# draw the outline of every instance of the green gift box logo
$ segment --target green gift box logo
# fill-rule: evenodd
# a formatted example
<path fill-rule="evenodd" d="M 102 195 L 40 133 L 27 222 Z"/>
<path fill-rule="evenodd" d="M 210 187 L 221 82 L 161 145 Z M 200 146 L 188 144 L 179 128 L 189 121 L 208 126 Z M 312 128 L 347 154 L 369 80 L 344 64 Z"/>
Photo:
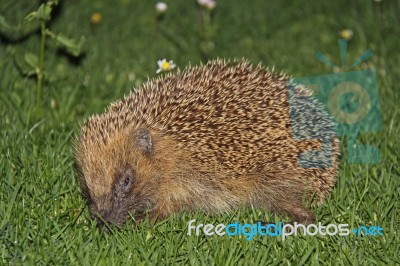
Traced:
<path fill-rule="evenodd" d="M 347 138 L 347 144 L 345 150 L 348 163 L 378 163 L 380 160 L 380 153 L 377 147 L 370 145 L 360 145 L 357 140 L 361 133 L 366 133 L 377 132 L 382 128 L 382 124 L 379 101 L 376 73 L 374 70 L 359 70 L 361 71 L 344 72 L 315 76 L 296 78 L 290 80 L 290 86 L 288 83 L 289 103 L 289 107 L 293 108 L 294 90 L 292 92 L 293 84 L 300 84 L 312 90 L 312 96 L 307 96 L 316 98 L 323 106 L 323 107 L 332 117 L 334 124 L 334 132 L 339 136 Z M 327 132 L 320 132 L 312 137 L 321 140 L 322 150 L 318 151 L 306 151 L 299 155 L 299 164 L 304 167 L 317 167 L 319 168 L 327 166 L 316 160 L 310 165 L 311 154 L 316 152 L 323 153 L 329 157 L 332 149 L 329 129 Z M 347 41 L 340 38 L 339 44 L 343 68 L 346 55 Z M 362 62 L 372 56 L 372 52 L 368 50 L 363 54 L 349 67 L 354 67 Z M 302 140 L 304 133 L 298 127 L 293 129 L 293 137 L 298 140 Z M 317 58 L 324 63 L 332 67 L 336 67 L 321 53 L 317 53 Z M 300 121 L 291 110 L 291 119 L 292 124 L 304 123 L 304 121 Z M 306 97 L 303 95 L 295 97 Z"/>

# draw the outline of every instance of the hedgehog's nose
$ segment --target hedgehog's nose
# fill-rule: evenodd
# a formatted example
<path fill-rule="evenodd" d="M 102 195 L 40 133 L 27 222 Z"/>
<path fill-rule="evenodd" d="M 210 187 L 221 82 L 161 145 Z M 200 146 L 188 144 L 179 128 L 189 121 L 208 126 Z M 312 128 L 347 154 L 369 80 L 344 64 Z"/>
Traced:
<path fill-rule="evenodd" d="M 102 217 L 105 217 L 98 214 L 91 214 L 91 218 L 94 220 L 95 220 L 97 228 L 106 232 L 106 233 L 110 233 L 112 232 L 111 228 L 113 225 L 113 223 L 112 223 L 107 220 L 106 220 Z"/>
<path fill-rule="evenodd" d="M 118 226 L 122 225 L 123 221 L 118 220 L 115 216 L 112 210 L 106 210 L 102 209 L 102 210 L 92 213 L 91 214 L 91 218 L 95 220 L 98 228 L 104 230 L 108 232 L 110 232 L 115 229 L 118 229 Z"/>
<path fill-rule="evenodd" d="M 109 218 L 110 212 L 106 210 L 101 210 L 99 211 L 91 212 L 91 219 L 95 220 L 97 224 L 97 227 L 99 228 L 108 227 L 105 225 L 109 225 Z"/>
<path fill-rule="evenodd" d="M 110 232 L 109 225 L 105 222 L 99 219 L 96 219 L 96 225 L 98 229 L 103 230 L 108 233 Z"/>

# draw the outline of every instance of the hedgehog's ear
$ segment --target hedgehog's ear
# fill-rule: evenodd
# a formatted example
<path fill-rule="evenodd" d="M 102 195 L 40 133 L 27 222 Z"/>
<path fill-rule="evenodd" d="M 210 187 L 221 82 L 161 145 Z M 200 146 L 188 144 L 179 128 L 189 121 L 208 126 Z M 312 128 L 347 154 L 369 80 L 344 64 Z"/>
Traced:
<path fill-rule="evenodd" d="M 135 141 L 136 147 L 144 153 L 148 155 L 150 155 L 153 151 L 153 142 L 151 134 L 149 130 L 145 128 L 139 128 L 136 132 Z"/>

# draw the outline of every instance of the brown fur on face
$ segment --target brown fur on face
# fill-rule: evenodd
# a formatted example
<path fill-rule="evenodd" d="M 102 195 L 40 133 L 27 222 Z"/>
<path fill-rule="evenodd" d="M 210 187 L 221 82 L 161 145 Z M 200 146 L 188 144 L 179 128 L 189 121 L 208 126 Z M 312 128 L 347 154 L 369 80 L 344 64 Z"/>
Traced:
<path fill-rule="evenodd" d="M 154 206 L 154 198 L 160 174 L 160 169 L 156 167 L 155 161 L 160 161 L 159 156 L 163 156 L 162 151 L 159 152 L 159 148 L 163 148 L 158 144 L 157 136 L 153 135 L 153 137 L 147 129 L 142 128 L 138 129 L 127 129 L 118 133 L 108 142 L 101 145 L 96 145 L 96 143 L 84 142 L 80 142 L 76 149 L 76 155 L 80 179 L 84 194 L 88 201 L 90 211 L 92 215 L 100 219 L 118 224 L 122 224 L 128 216 L 129 212 L 134 212 L 137 218 L 140 219 L 146 214 L 146 211 Z M 157 141 L 157 149 L 154 148 L 154 141 Z"/>
<path fill-rule="evenodd" d="M 139 221 L 148 213 L 152 219 L 161 219 L 177 211 L 200 209 L 208 213 L 225 212 L 241 206 L 252 206 L 290 215 L 297 221 L 307 223 L 313 221 L 314 215 L 304 207 L 302 200 L 306 198 L 320 204 L 334 187 L 338 165 L 338 142 L 333 140 L 332 161 L 328 168 L 303 168 L 298 165 L 298 156 L 301 151 L 321 149 L 320 139 L 299 141 L 293 138 L 285 76 L 266 71 L 260 67 L 253 69 L 245 62 L 230 66 L 226 62 L 214 61 L 205 66 L 189 69 L 182 73 L 146 83 L 142 89 L 111 105 L 105 114 L 89 118 L 82 130 L 76 145 L 76 158 L 82 188 L 92 214 L 99 219 L 121 225 L 131 213 Z M 330 130 L 326 114 L 320 111 L 318 119 Z M 309 111 L 305 108 L 300 115 Z"/>

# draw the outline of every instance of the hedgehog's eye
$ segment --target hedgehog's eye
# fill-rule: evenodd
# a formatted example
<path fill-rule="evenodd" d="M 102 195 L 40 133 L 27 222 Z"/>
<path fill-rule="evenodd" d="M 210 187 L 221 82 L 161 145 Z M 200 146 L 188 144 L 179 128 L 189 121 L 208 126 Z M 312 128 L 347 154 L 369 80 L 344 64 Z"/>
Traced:
<path fill-rule="evenodd" d="M 127 176 L 127 178 L 126 176 L 123 182 L 123 187 L 128 187 L 131 181 L 131 176 Z"/>
<path fill-rule="evenodd" d="M 130 170 L 128 170 L 126 171 L 120 175 L 118 183 L 119 192 L 120 191 L 124 193 L 129 192 L 131 187 L 132 187 L 134 180 L 134 176 L 132 171 Z"/>
<path fill-rule="evenodd" d="M 126 174 L 122 177 L 121 182 L 121 188 L 124 189 L 129 189 L 131 187 L 133 180 L 133 178 L 131 174 Z"/>

